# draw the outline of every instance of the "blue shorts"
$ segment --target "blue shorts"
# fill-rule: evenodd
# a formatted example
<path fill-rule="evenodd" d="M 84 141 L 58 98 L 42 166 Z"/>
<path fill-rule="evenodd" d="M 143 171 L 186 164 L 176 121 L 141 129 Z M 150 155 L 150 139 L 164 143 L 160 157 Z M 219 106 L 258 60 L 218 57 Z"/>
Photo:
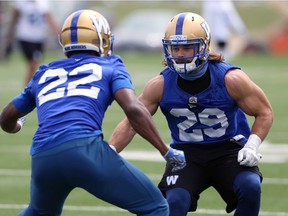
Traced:
<path fill-rule="evenodd" d="M 159 184 L 159 187 L 165 197 L 165 195 L 167 190 L 178 188 L 183 188 L 189 191 L 192 201 L 189 211 L 196 211 L 199 198 L 201 193 L 210 187 L 214 187 L 226 203 L 227 204 L 226 209 L 227 213 L 231 212 L 237 207 L 238 199 L 234 190 L 233 186 L 235 178 L 239 173 L 247 171 L 255 173 L 254 177 L 262 180 L 262 175 L 258 166 L 252 167 L 241 166 L 237 161 L 238 153 L 242 148 L 243 146 L 239 144 L 231 142 L 220 143 L 201 145 L 174 145 L 173 148 L 183 150 L 186 158 L 187 166 L 183 169 L 173 173 L 172 168 L 168 163 L 165 172 Z M 178 175 L 177 181 L 174 183 L 168 183 L 167 179 L 176 175 Z"/>
<path fill-rule="evenodd" d="M 67 142 L 47 151 L 36 154 L 32 158 L 31 200 L 28 208 L 18 214 L 21 215 L 34 216 L 39 215 L 56 216 L 61 215 L 62 210 L 65 200 L 71 191 L 77 187 L 82 188 L 100 199 L 138 215 L 161 216 L 169 216 L 168 204 L 155 184 L 141 171 L 123 158 L 117 153 L 109 147 L 108 143 L 102 140 L 101 136 L 93 137 L 79 139 Z"/>

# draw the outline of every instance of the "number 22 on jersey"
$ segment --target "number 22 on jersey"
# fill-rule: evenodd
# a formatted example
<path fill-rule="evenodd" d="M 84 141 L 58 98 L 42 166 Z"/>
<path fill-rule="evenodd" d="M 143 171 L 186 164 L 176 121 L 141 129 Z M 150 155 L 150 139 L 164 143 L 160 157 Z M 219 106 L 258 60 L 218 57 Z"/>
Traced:
<path fill-rule="evenodd" d="M 85 88 L 85 84 L 88 84 L 92 82 L 97 81 L 102 79 L 102 67 L 96 64 L 90 63 L 91 64 L 86 64 L 76 68 L 70 72 L 67 72 L 64 68 L 50 69 L 45 72 L 39 80 L 39 84 L 45 84 L 48 78 L 58 77 L 58 79 L 52 82 L 50 82 L 39 92 L 38 96 L 39 102 L 39 106 L 48 101 L 58 99 L 65 96 L 84 96 L 93 98 L 97 99 L 100 89 L 96 87 L 89 85 Z M 73 81 L 69 81 L 68 76 L 76 76 L 82 73 L 82 74 L 86 75 L 85 76 Z M 82 88 L 77 88 L 80 84 Z"/>

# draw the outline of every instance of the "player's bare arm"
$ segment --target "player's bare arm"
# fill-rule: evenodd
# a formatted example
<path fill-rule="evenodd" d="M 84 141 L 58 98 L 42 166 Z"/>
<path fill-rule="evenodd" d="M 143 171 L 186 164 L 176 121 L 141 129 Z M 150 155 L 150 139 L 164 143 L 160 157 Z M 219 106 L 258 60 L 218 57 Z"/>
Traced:
<path fill-rule="evenodd" d="M 153 78 L 146 84 L 142 93 L 139 97 L 140 101 L 142 102 L 152 115 L 154 115 L 156 112 L 159 106 L 159 104 L 162 98 L 164 86 L 164 79 L 162 75 L 160 75 Z"/>
<path fill-rule="evenodd" d="M 272 108 L 266 96 L 262 90 L 242 71 L 238 69 L 236 69 L 228 72 L 225 78 L 227 89 L 230 95 L 237 103 L 240 108 L 247 114 L 256 118 L 252 126 L 251 134 L 257 134 L 262 141 L 263 141 L 272 125 L 273 119 L 273 113 Z"/>
<path fill-rule="evenodd" d="M 163 92 L 163 84 L 164 84 L 162 75 L 160 75 L 152 79 L 146 84 L 143 92 L 139 97 L 139 99 L 145 106 L 151 114 L 152 115 L 154 115 L 158 108 L 159 103 L 161 99 Z M 111 137 L 110 138 L 109 143 L 115 147 L 117 151 L 117 152 L 121 152 L 131 141 L 136 133 L 136 132 L 131 125 L 129 121 L 126 116 L 126 118 L 120 122 L 114 130 Z"/>
<path fill-rule="evenodd" d="M 149 112 L 140 100 L 136 96 L 134 91 L 129 89 L 119 89 L 115 94 L 115 98 L 118 103 L 124 111 L 131 125 L 137 133 L 151 143 L 154 147 L 158 149 L 161 154 L 164 155 L 167 153 L 168 149 L 157 130 L 154 122 Z M 126 135 L 124 131 L 125 137 Z"/>

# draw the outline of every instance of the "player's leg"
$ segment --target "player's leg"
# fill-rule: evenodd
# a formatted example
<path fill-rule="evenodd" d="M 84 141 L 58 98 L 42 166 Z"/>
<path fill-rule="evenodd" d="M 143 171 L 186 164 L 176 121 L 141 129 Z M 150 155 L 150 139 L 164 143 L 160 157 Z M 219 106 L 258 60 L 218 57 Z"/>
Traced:
<path fill-rule="evenodd" d="M 39 65 L 39 61 L 34 59 L 29 59 L 27 63 L 27 71 L 25 77 L 25 84 L 28 84 L 31 79 L 36 71 Z"/>
<path fill-rule="evenodd" d="M 173 148 L 178 149 L 184 151 L 187 164 L 184 168 L 175 172 L 172 172 L 172 167 L 168 165 L 158 186 L 161 191 L 166 198 L 168 202 L 170 211 L 170 216 L 186 216 L 188 212 L 193 212 L 197 210 L 197 204 L 201 193 L 212 185 L 209 178 L 210 174 L 207 168 L 211 157 L 214 158 L 214 152 L 210 153 L 211 147 L 204 145 L 184 145 L 173 145 Z"/>
<path fill-rule="evenodd" d="M 182 169 L 172 173 L 172 167 L 169 165 L 166 166 L 165 172 L 159 184 L 159 187 L 163 194 L 166 198 L 168 202 L 170 211 L 170 216 L 186 216 L 189 211 L 196 211 L 197 207 L 197 203 L 199 198 L 199 194 L 206 189 L 209 185 L 207 181 L 208 178 L 207 173 L 204 168 L 199 166 L 191 160 L 189 159 L 190 157 L 189 153 L 185 155 L 187 163 L 186 167 Z"/>
<path fill-rule="evenodd" d="M 224 55 L 225 61 L 229 61 L 230 59 L 231 54 L 229 48 L 228 44 L 227 42 L 229 41 L 219 40 L 221 41 L 217 41 L 216 45 L 217 44 L 218 51 L 222 53 Z"/>
<path fill-rule="evenodd" d="M 31 50 L 27 52 L 30 52 L 27 59 L 28 63 L 27 74 L 26 72 L 25 82 L 28 83 L 31 79 L 38 68 L 40 64 L 41 60 L 43 56 L 43 48 L 44 44 L 39 42 L 40 43 L 31 43 L 30 46 L 29 50 Z"/>
<path fill-rule="evenodd" d="M 88 160 L 79 158 L 82 170 L 76 183 L 81 187 L 97 197 L 112 204 L 138 215 L 145 216 L 169 216 L 169 210 L 167 202 L 157 187 L 143 172 L 121 157 L 120 155 L 110 148 L 106 142 L 101 141 L 91 138 L 90 141 L 91 145 L 84 146 L 80 149 Z"/>
<path fill-rule="evenodd" d="M 141 171 L 130 163 L 126 161 L 120 166 L 122 167 L 121 172 L 116 173 L 119 177 L 117 184 L 117 189 L 113 190 L 110 196 L 103 195 L 102 199 L 122 208 L 126 209 L 131 212 L 137 215 L 146 216 L 169 216 L 169 209 L 168 204 L 166 200 L 163 196 L 160 191 L 154 183 Z M 115 183 L 114 181 L 110 181 L 110 185 Z"/>
<path fill-rule="evenodd" d="M 234 189 L 238 199 L 238 203 L 234 216 L 240 216 L 245 215 L 254 216 L 258 216 L 260 208 L 261 192 L 261 180 L 260 176 L 256 173 L 249 171 L 244 171 L 240 173 L 239 173 L 236 178 L 234 182 Z"/>
<path fill-rule="evenodd" d="M 35 157 L 32 157 L 32 173 L 31 178 L 30 201 L 29 206 L 24 210 L 17 215 L 20 216 L 60 216 L 62 211 L 63 205 L 66 198 L 70 192 L 73 188 L 73 186 L 69 185 L 63 177 L 61 171 L 61 160 L 59 155 L 47 155 L 45 151 L 45 153 L 41 153 Z"/>
<path fill-rule="evenodd" d="M 23 53 L 24 57 L 27 62 L 27 71 L 25 77 L 25 84 L 27 84 L 29 82 L 36 71 L 39 65 L 42 58 L 43 52 L 43 43 L 35 43 L 23 41 L 19 41 L 19 44 Z"/>
<path fill-rule="evenodd" d="M 170 216 L 186 216 L 191 204 L 191 197 L 189 191 L 183 188 L 175 188 L 166 191 L 166 198 L 169 205 L 170 212 Z"/>
<path fill-rule="evenodd" d="M 210 166 L 213 184 L 213 186 L 219 193 L 227 205 L 226 210 L 229 213 L 236 209 L 235 216 L 244 215 L 254 216 L 258 215 L 260 205 L 261 181 L 261 174 L 258 167 L 248 167 L 239 165 L 237 161 L 238 152 L 242 147 L 241 145 L 234 143 L 228 143 L 228 145 L 224 145 L 219 148 L 220 153 L 223 152 L 214 163 Z"/>

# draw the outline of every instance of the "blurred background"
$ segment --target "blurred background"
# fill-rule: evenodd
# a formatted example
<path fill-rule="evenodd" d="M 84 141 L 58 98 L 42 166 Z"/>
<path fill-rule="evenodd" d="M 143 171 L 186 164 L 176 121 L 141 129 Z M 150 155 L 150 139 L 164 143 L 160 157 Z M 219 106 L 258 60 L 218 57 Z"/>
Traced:
<path fill-rule="evenodd" d="M 120 51 L 127 51 L 131 50 L 142 51 L 162 51 L 162 46 L 161 42 L 167 22 L 171 17 L 180 12 L 187 11 L 196 12 L 203 16 L 205 4 L 211 4 L 212 1 L 126 1 L 117 0 L 119 1 L 48 1 L 52 13 L 55 17 L 60 26 L 61 26 L 65 18 L 72 12 L 79 9 L 93 9 L 101 13 L 107 18 L 110 23 L 112 31 L 115 36 L 115 50 Z M 247 31 L 242 34 L 238 34 L 241 26 L 237 27 L 236 21 L 228 17 L 225 19 L 233 21 L 235 25 L 231 24 L 231 36 L 228 43 L 231 57 L 239 54 L 248 53 L 271 53 L 277 55 L 288 54 L 288 1 L 233 1 L 234 6 L 243 22 Z M 9 24 L 12 1 L 0 1 L 0 29 L 1 44 L 0 49 L 1 57 L 3 57 L 6 30 Z M 47 31 L 47 40 L 46 49 L 51 50 L 60 49 L 57 38 Z M 213 34 L 212 30 L 212 48 L 214 48 Z M 214 23 L 208 22 L 211 28 Z M 215 7 L 215 12 L 219 9 Z M 203 17 L 208 20 L 209 17 Z"/>

